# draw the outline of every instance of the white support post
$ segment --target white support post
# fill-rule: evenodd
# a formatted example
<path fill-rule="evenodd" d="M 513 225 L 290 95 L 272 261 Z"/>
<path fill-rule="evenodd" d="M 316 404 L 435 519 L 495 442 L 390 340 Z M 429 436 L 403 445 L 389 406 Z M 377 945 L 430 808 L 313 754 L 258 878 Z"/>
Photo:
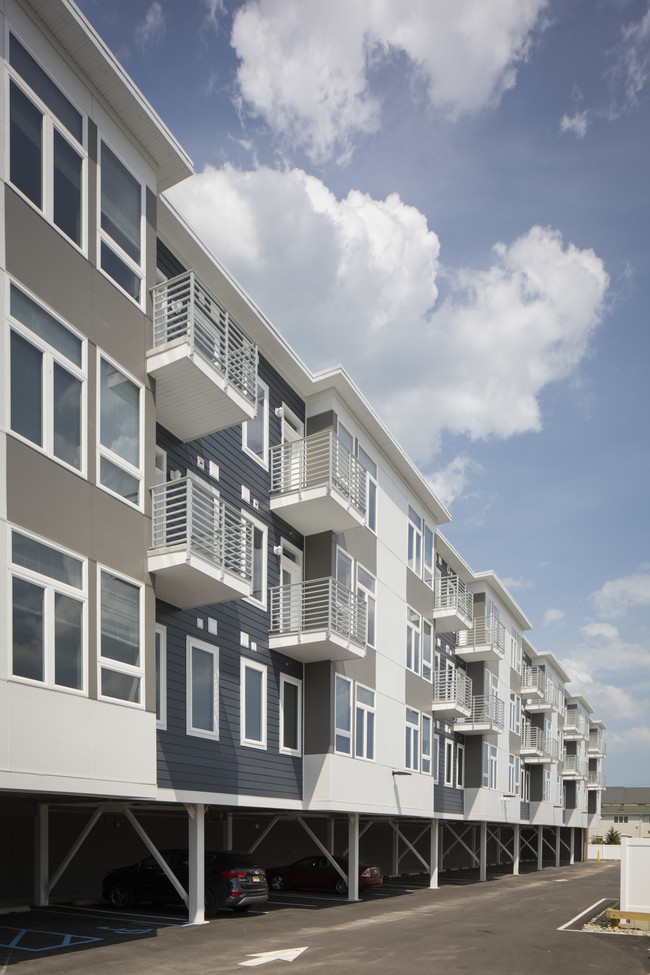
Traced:
<path fill-rule="evenodd" d="M 438 880 L 439 832 L 439 824 L 438 820 L 432 820 L 430 827 L 430 880 L 429 885 L 430 889 L 437 889 L 439 885 Z"/>
<path fill-rule="evenodd" d="M 537 829 L 538 833 L 537 854 L 537 868 L 540 872 L 543 868 L 543 825 L 539 825 Z"/>
<path fill-rule="evenodd" d="M 513 875 L 518 875 L 520 870 L 520 855 L 521 851 L 520 834 L 520 825 L 516 824 L 514 827 L 513 850 Z"/>
<path fill-rule="evenodd" d="M 483 821 L 480 825 L 480 863 L 479 867 L 480 877 L 479 876 L 480 881 L 487 881 L 487 822 Z"/>
<path fill-rule="evenodd" d="M 558 867 L 561 865 L 561 827 L 556 825 L 556 838 L 555 861 L 555 866 Z"/>
<path fill-rule="evenodd" d="M 224 849 L 230 852 L 233 848 L 233 814 L 230 812 L 226 814 L 226 818 L 224 824 Z"/>
<path fill-rule="evenodd" d="M 499 865 L 501 864 L 501 827 L 499 826 L 496 831 L 496 864 Z"/>
<path fill-rule="evenodd" d="M 188 816 L 188 843 L 189 861 L 188 894 L 188 919 L 191 924 L 205 924 L 204 907 L 205 873 L 205 841 L 204 837 L 205 825 L 204 804 L 200 803 L 187 806 Z"/>
<path fill-rule="evenodd" d="M 572 826 L 570 829 L 570 865 L 574 865 L 575 861 L 575 844 L 574 829 Z"/>
<path fill-rule="evenodd" d="M 358 813 L 349 814 L 348 833 L 348 901 L 359 901 L 359 815 Z"/>
<path fill-rule="evenodd" d="M 399 833 L 395 823 L 392 823 L 393 834 L 392 835 L 392 876 L 397 876 L 399 873 Z"/>
<path fill-rule="evenodd" d="M 43 802 L 38 804 L 35 825 L 34 892 L 35 906 L 47 906 L 49 902 L 49 888 L 48 884 L 49 874 L 49 806 Z"/>

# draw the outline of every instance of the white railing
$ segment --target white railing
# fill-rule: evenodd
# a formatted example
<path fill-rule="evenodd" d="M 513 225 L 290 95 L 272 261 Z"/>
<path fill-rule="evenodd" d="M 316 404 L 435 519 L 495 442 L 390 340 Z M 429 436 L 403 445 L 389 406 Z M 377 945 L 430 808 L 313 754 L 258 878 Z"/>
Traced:
<path fill-rule="evenodd" d="M 210 486 L 190 476 L 155 486 L 152 490 L 153 521 L 152 544 L 153 550 L 186 548 L 193 554 L 248 581 L 252 581 L 253 551 L 253 524 L 240 511 L 223 501 L 211 490 Z"/>
<path fill-rule="evenodd" d="M 598 787 L 599 788 L 605 788 L 606 778 L 601 772 L 597 771 L 588 771 L 587 787 L 590 788 Z"/>
<path fill-rule="evenodd" d="M 270 589 L 270 632 L 272 636 L 285 635 L 324 630 L 336 634 L 361 646 L 366 645 L 367 625 L 367 606 L 365 600 L 332 578 L 323 578 Z"/>
<path fill-rule="evenodd" d="M 460 723 L 470 722 L 473 724 L 490 724 L 496 730 L 502 731 L 504 727 L 504 704 L 495 693 L 488 695 L 473 696 L 472 700 L 471 715 L 469 719 L 459 718 Z"/>
<path fill-rule="evenodd" d="M 502 658 L 505 654 L 505 629 L 502 623 L 494 617 L 474 617 L 473 629 L 458 632 L 457 647 L 478 647 L 488 645 Z"/>
<path fill-rule="evenodd" d="M 473 618 L 473 594 L 462 579 L 455 574 L 444 577 L 436 578 L 434 595 L 435 597 L 434 608 L 456 610 L 463 614 L 471 622 Z"/>
<path fill-rule="evenodd" d="M 456 705 L 467 710 L 472 710 L 472 680 L 461 670 L 440 670 L 436 669 L 434 679 L 434 702 L 443 702 Z"/>
<path fill-rule="evenodd" d="M 367 470 L 331 430 L 325 430 L 302 439 L 271 447 L 271 495 L 284 494 L 322 487 L 329 491 L 334 489 L 364 516 L 367 504 Z"/>
<path fill-rule="evenodd" d="M 601 733 L 595 733 L 591 732 L 589 736 L 588 745 L 588 750 L 597 752 L 602 755 L 606 755 L 606 744 Z"/>
<path fill-rule="evenodd" d="M 257 345 L 218 298 L 206 287 L 194 271 L 188 271 L 153 288 L 154 346 L 155 350 L 182 341 L 188 341 L 191 348 L 220 372 L 227 382 L 231 384 L 253 405 L 256 399 L 258 352 Z"/>
<path fill-rule="evenodd" d="M 560 689 L 554 682 L 549 679 L 547 682 L 545 696 L 546 701 L 557 711 L 562 710 L 562 694 Z"/>
<path fill-rule="evenodd" d="M 542 729 L 533 727 L 528 727 L 523 730 L 521 738 L 521 750 L 532 750 L 543 751 L 544 737 Z"/>
<path fill-rule="evenodd" d="M 564 713 L 564 733 L 575 733 L 584 737 L 587 735 L 587 723 L 584 716 L 578 713 L 575 709 L 570 710 L 566 709 Z"/>
<path fill-rule="evenodd" d="M 544 668 L 537 666 L 522 665 L 522 680 L 521 695 L 526 697 L 526 694 L 539 693 L 544 696 L 546 689 L 546 676 Z"/>
<path fill-rule="evenodd" d="M 564 774 L 574 774 L 584 778 L 587 778 L 587 769 L 586 762 L 577 755 L 563 755 L 563 770 Z"/>

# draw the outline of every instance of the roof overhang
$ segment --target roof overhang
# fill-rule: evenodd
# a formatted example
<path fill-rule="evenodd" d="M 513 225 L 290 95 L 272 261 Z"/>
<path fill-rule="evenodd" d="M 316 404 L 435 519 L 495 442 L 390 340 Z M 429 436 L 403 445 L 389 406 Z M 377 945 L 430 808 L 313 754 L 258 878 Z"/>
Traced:
<path fill-rule="evenodd" d="M 532 624 L 512 596 L 506 587 L 493 570 L 490 570 L 472 574 L 472 581 L 483 582 L 491 587 L 502 601 L 505 607 L 510 613 L 518 624 L 524 630 L 532 629 Z"/>

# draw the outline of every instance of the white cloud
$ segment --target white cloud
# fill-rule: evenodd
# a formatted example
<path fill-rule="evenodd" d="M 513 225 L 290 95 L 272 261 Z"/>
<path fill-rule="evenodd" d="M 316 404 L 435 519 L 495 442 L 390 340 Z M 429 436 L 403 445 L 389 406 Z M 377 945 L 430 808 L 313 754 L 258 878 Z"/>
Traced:
<path fill-rule="evenodd" d="M 612 641 L 618 637 L 618 629 L 609 623 L 591 623 L 582 627 L 582 632 L 588 637 L 597 638 L 601 638 Z"/>
<path fill-rule="evenodd" d="M 521 577 L 518 578 L 506 577 L 501 580 L 508 590 L 519 589 L 529 589 L 534 588 L 534 584 L 532 582 Z"/>
<path fill-rule="evenodd" d="M 647 10 L 641 19 L 626 26 L 622 30 L 620 43 L 609 53 L 612 63 L 609 74 L 612 91 L 612 104 L 610 108 L 610 117 L 616 118 L 620 113 L 635 108 L 638 103 L 639 97 L 650 75 L 650 3 Z"/>
<path fill-rule="evenodd" d="M 591 594 L 589 598 L 601 617 L 615 618 L 625 615 L 629 609 L 637 607 L 650 605 L 650 573 L 644 572 L 638 572 L 606 582 L 601 589 Z"/>
<path fill-rule="evenodd" d="M 169 195 L 213 251 L 239 279 L 290 342 L 314 370 L 341 361 L 415 460 L 428 465 L 444 430 L 476 439 L 540 430 L 542 423 L 538 396 L 547 385 L 569 376 L 580 363 L 602 311 L 608 279 L 601 260 L 591 251 L 564 244 L 559 232 L 535 226 L 511 244 L 497 243 L 488 269 L 447 271 L 447 296 L 437 307 L 440 243 L 421 212 L 403 202 L 396 193 L 381 201 L 355 190 L 339 201 L 322 182 L 298 169 L 279 172 L 264 167 L 245 173 L 228 166 L 221 170 L 209 169 L 176 187 Z M 461 486 L 471 467 L 458 461 L 446 474 Z"/>
<path fill-rule="evenodd" d="M 428 0 L 330 0 L 326 3 L 305 3 L 300 0 L 249 0 L 235 14 L 231 41 L 240 59 L 238 81 L 242 99 L 253 114 L 263 117 L 274 131 L 296 146 L 304 147 L 312 158 L 325 158 L 337 151 L 347 153 L 356 134 L 374 132 L 379 125 L 380 103 L 371 86 L 372 69 L 381 60 L 405 55 L 412 76 L 433 106 L 454 118 L 464 112 L 474 112 L 497 102 L 503 93 L 515 85 L 517 66 L 528 57 L 532 36 L 545 26 L 541 16 L 548 0 L 438 0 L 433 4 Z"/>
<path fill-rule="evenodd" d="M 477 472 L 482 470 L 481 466 L 466 456 L 458 456 L 443 469 L 435 472 L 427 477 L 433 491 L 444 506 L 449 507 L 455 499 L 462 495 L 469 480 L 469 472 Z"/>
<path fill-rule="evenodd" d="M 166 18 L 162 7 L 158 0 L 154 0 L 148 8 L 144 21 L 137 25 L 135 29 L 134 38 L 136 45 L 144 53 L 149 49 L 161 43 L 165 33 L 166 27 Z"/>
<path fill-rule="evenodd" d="M 544 613 L 542 626 L 547 626 L 560 621 L 565 618 L 565 612 L 559 609 L 550 608 Z"/>
<path fill-rule="evenodd" d="M 587 132 L 589 121 L 589 114 L 587 110 L 575 113 L 571 116 L 565 114 L 560 121 L 560 132 L 573 132 L 578 139 L 583 139 Z"/>

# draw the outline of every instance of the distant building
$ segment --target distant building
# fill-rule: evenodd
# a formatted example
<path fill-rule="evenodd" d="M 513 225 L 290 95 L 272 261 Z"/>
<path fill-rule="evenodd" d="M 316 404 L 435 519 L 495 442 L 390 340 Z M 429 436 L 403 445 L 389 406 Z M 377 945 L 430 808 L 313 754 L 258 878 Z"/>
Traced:
<path fill-rule="evenodd" d="M 602 794 L 600 824 L 594 823 L 590 830 L 590 838 L 594 835 L 605 835 L 612 826 L 623 836 L 650 838 L 650 787 L 633 788 L 621 787 L 611 787 L 605 789 Z"/>

